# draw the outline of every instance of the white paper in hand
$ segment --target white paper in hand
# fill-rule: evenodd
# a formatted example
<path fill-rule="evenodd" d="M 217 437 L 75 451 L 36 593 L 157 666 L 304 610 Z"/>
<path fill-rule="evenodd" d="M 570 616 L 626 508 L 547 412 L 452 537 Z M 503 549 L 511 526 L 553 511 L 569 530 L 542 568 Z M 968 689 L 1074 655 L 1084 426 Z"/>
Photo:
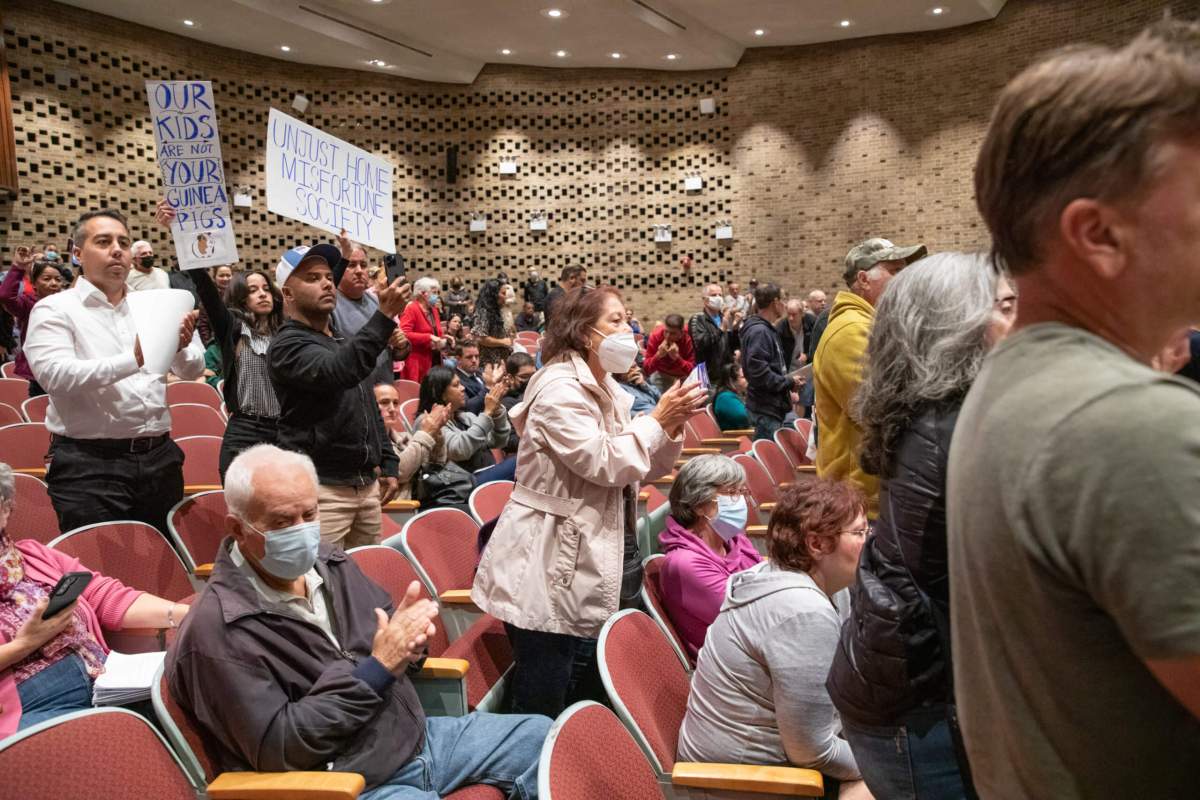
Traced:
<path fill-rule="evenodd" d="M 152 687 L 165 659 L 165 652 L 156 652 L 137 654 L 127 654 L 111 651 L 108 656 L 105 665 L 105 671 L 96 679 L 93 690 L 93 705 L 121 705 L 150 699 Z"/>
<path fill-rule="evenodd" d="M 178 289 L 155 289 L 129 292 L 127 298 L 134 320 L 142 351 L 145 370 L 151 374 L 166 375 L 178 350 L 180 326 L 185 314 L 194 308 L 194 299 L 190 292 Z"/>

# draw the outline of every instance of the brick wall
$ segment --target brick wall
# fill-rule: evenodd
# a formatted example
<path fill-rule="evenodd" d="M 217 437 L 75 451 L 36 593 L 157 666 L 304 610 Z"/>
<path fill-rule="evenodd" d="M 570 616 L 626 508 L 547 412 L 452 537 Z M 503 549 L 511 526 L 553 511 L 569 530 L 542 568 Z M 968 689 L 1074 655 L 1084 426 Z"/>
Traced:
<path fill-rule="evenodd" d="M 162 255 L 171 251 L 165 233 L 151 223 L 159 186 L 143 81 L 194 78 L 214 81 L 228 182 L 253 186 L 255 208 L 233 210 L 243 263 L 273 266 L 284 248 L 323 234 L 265 211 L 264 142 L 268 107 L 288 108 L 296 91 L 313 101 L 303 119 L 395 164 L 397 245 L 416 272 L 463 276 L 472 287 L 503 269 L 515 277 L 531 265 L 551 274 L 576 261 L 626 290 L 643 318 L 692 308 L 702 283 L 736 277 L 774 278 L 794 290 L 836 287 L 844 251 L 867 234 L 928 243 L 932 249 L 979 247 L 987 241 L 973 205 L 970 173 L 995 92 L 1036 53 L 1073 41 L 1117 42 L 1167 9 L 1194 15 L 1197 0 L 1012 0 L 994 21 L 946 31 L 806 47 L 750 50 L 734 70 L 682 73 L 623 70 L 556 70 L 489 65 L 470 87 L 425 83 L 380 74 L 308 67 L 220 48 L 54 3 L 19 0 L 7 3 L 3 19 L 12 83 L 21 195 L 0 200 L 0 254 L 20 242 L 63 241 L 80 211 L 107 204 L 127 211 L 135 236 L 149 238 Z M 459 147 L 459 180 L 446 183 L 445 149 Z M 736 240 L 718 245 L 713 230 L 719 219 L 733 219 Z M 535 209 L 549 212 L 549 231 L 530 233 L 527 218 Z M 668 246 L 653 243 L 653 224 L 671 223 L 675 240 Z M 695 169 L 705 177 L 703 191 L 684 193 L 682 177 Z M 516 157 L 520 170 L 514 179 L 497 174 L 500 156 Z M 468 221 L 477 211 L 488 215 L 487 233 L 469 236 Z M 699 115 L 701 97 L 716 99 L 716 116 Z M 696 260 L 689 274 L 678 265 L 684 253 Z"/>

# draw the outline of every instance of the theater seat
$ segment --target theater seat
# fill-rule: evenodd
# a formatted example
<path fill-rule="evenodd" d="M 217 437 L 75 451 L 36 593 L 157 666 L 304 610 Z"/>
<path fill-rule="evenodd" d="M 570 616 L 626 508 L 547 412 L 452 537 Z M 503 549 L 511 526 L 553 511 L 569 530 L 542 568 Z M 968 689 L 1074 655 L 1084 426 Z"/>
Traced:
<path fill-rule="evenodd" d="M 660 784 L 674 795 L 691 794 L 693 789 L 704 789 L 703 797 L 743 797 L 750 793 L 819 797 L 824 794 L 824 779 L 820 772 L 806 769 L 752 765 L 676 762 L 679 733 L 685 714 L 690 686 L 688 674 L 659 626 L 647 614 L 628 608 L 611 617 L 601 630 L 597 652 L 598 665 L 607 694 L 621 720 L 642 749 Z"/>
<path fill-rule="evenodd" d="M 227 422 L 217 407 L 204 404 L 182 403 L 168 406 L 171 417 L 171 438 L 175 440 L 191 436 L 208 436 L 223 437 Z"/>
<path fill-rule="evenodd" d="M 184 453 L 183 471 L 185 495 L 192 495 L 202 492 L 222 489 L 222 483 L 219 470 L 220 451 L 223 438 L 219 436 L 198 435 L 175 438 L 175 442 Z"/>
<path fill-rule="evenodd" d="M 538 793 L 540 800 L 657 800 L 665 798 L 654 773 L 637 744 L 615 715 L 601 704 L 584 700 L 564 710 L 551 727 L 543 747 L 539 764 Z"/>
<path fill-rule="evenodd" d="M 14 407 L 4 403 L 0 403 L 0 426 L 16 424 L 28 421 L 23 412 Z"/>
<path fill-rule="evenodd" d="M 468 505 L 476 522 L 480 525 L 497 518 L 510 499 L 514 485 L 514 481 L 500 480 L 482 483 L 474 489 L 469 496 Z"/>
<path fill-rule="evenodd" d="M 217 556 L 220 543 L 225 537 L 225 518 L 228 513 L 223 491 L 218 489 L 198 493 L 184 498 L 172 508 L 168 515 L 167 522 L 168 533 L 190 573 L 197 579 L 208 579 Z"/>
<path fill-rule="evenodd" d="M 15 489 L 15 502 L 6 527 L 9 536 L 14 539 L 32 539 L 47 545 L 61 534 L 58 523 L 58 519 L 49 496 L 47 486 L 40 478 L 27 474 L 15 473 L 14 477 Z"/>
<path fill-rule="evenodd" d="M 50 446 L 50 433 L 43 423 L 30 423 L 8 424 L 0 428 L 0 462 L 8 463 L 15 472 L 33 475 L 41 478 L 45 476 Z"/>
<path fill-rule="evenodd" d="M 766 470 L 777 490 L 783 489 L 795 484 L 799 476 L 781 447 L 774 440 L 758 440 L 753 443 L 752 454 Z M 815 472 L 815 467 L 810 467 L 807 471 Z"/>
<path fill-rule="evenodd" d="M 478 524 L 466 513 L 458 509 L 436 508 L 417 514 L 406 523 L 400 534 L 383 541 L 384 545 L 398 549 L 408 557 L 431 592 L 437 596 L 447 630 L 452 641 L 460 636 L 483 615 L 470 598 L 477 558 Z"/>
<path fill-rule="evenodd" d="M 661 571 L 666 557 L 660 553 L 647 557 L 643 562 L 643 581 L 641 589 L 641 597 L 647 612 L 669 639 L 675 653 L 690 672 L 694 670 L 695 663 L 688 653 L 682 638 L 674 627 L 666 608 L 660 583 Z"/>
<path fill-rule="evenodd" d="M 777 489 L 773 480 L 761 463 L 750 455 L 739 453 L 732 458 L 744 468 L 747 478 L 747 486 L 756 505 L 759 513 L 769 514 L 778 501 Z"/>

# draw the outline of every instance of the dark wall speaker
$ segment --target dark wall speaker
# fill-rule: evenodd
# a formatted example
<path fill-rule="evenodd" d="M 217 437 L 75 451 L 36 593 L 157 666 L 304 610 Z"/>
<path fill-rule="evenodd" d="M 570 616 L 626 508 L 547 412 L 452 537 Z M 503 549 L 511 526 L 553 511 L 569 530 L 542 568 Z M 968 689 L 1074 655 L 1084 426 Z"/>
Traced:
<path fill-rule="evenodd" d="M 447 148 L 446 155 L 446 174 L 447 182 L 452 184 L 457 181 L 458 173 L 458 145 L 452 145 Z"/>

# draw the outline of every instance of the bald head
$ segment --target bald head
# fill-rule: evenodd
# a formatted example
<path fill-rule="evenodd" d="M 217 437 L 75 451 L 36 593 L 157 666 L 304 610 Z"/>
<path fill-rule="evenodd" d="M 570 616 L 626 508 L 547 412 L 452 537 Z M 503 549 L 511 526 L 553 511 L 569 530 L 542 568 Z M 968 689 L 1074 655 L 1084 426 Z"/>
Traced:
<path fill-rule="evenodd" d="M 818 289 L 810 292 L 807 297 L 807 301 L 808 309 L 814 314 L 819 315 L 825 309 L 826 303 L 826 295 L 823 291 Z"/>

